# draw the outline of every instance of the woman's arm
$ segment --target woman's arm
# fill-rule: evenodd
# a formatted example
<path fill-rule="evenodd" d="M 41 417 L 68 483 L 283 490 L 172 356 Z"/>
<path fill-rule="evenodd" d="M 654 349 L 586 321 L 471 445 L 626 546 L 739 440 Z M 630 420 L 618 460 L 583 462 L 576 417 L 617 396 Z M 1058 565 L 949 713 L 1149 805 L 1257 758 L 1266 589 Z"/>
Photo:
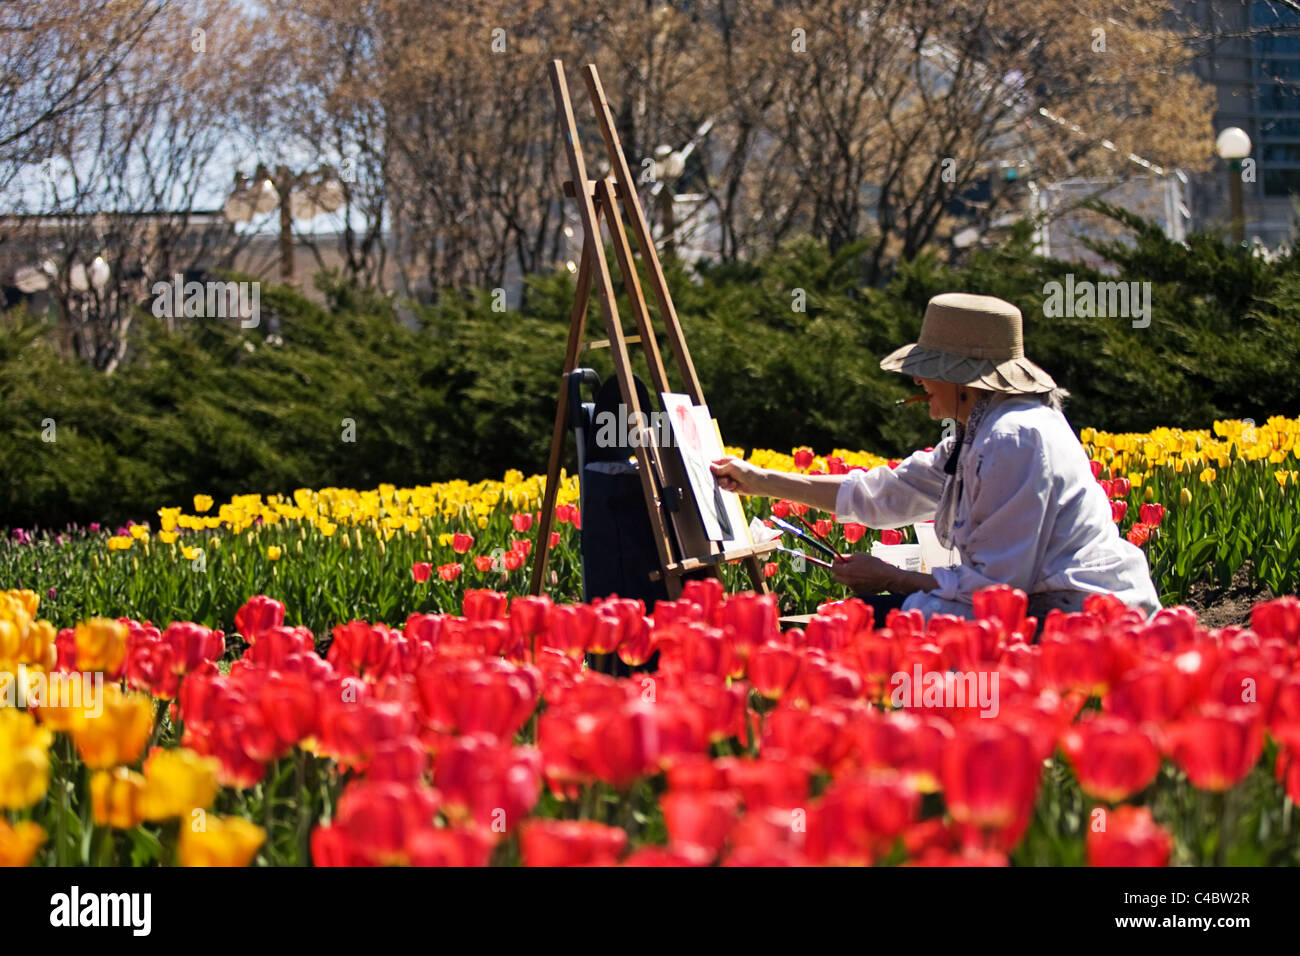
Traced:
<path fill-rule="evenodd" d="M 834 512 L 840 487 L 847 475 L 810 475 L 784 472 L 761 468 L 733 457 L 726 457 L 713 462 L 711 468 L 722 490 L 748 495 L 786 499 L 827 512 Z"/>

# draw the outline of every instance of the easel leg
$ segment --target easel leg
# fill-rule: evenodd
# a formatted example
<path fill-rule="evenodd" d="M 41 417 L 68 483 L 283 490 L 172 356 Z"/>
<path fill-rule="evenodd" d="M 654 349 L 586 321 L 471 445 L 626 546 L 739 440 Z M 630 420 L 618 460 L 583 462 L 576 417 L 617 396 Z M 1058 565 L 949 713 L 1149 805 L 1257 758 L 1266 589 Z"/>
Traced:
<path fill-rule="evenodd" d="M 570 335 L 567 345 L 564 371 L 561 378 L 544 494 L 533 551 L 534 556 L 529 589 L 531 595 L 541 595 L 548 560 L 549 544 L 559 487 L 559 471 L 568 423 L 568 375 L 574 369 L 584 330 L 592 279 L 591 254 L 584 243 L 578 274 L 576 295 L 571 317 Z"/>

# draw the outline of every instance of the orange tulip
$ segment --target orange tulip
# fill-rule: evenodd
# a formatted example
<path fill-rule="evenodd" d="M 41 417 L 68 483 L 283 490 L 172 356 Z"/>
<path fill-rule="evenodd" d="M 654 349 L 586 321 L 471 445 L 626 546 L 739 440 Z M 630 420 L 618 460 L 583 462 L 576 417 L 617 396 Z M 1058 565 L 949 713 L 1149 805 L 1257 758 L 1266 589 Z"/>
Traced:
<path fill-rule="evenodd" d="M 46 833 L 42 827 L 30 821 L 23 821 L 13 825 L 0 818 L 0 867 L 20 867 L 28 864 L 38 848 L 43 844 L 46 838 Z"/>
<path fill-rule="evenodd" d="M 110 771 L 100 770 L 91 776 L 90 786 L 93 819 L 96 825 L 114 827 L 120 829 L 131 829 L 139 825 L 145 817 L 144 802 L 146 783 L 142 775 L 125 767 L 117 767 Z"/>
<path fill-rule="evenodd" d="M 119 621 L 105 618 L 95 618 L 78 624 L 75 629 L 76 663 L 79 670 L 89 672 L 102 672 L 110 678 L 118 674 L 125 659 L 127 647 L 128 628 Z"/>

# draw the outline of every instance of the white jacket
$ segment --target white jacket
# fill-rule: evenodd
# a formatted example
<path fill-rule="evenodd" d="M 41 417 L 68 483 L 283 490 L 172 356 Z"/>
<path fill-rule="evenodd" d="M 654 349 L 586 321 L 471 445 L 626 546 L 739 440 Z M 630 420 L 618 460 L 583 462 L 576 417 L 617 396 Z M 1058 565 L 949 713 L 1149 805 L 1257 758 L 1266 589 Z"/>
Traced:
<path fill-rule="evenodd" d="M 909 595 L 903 608 L 972 617 L 972 593 L 999 582 L 1017 587 L 1031 596 L 1029 613 L 1044 617 L 1048 609 L 1079 610 L 1088 593 L 1111 592 L 1149 616 L 1160 607 L 1144 552 L 1120 536 L 1105 492 L 1093 476 L 1085 451 L 1067 420 L 1040 396 L 995 394 L 957 464 L 963 482 L 951 533 L 964 561 L 959 566 L 931 569 L 939 588 Z M 943 468 L 953 450 L 955 438 L 950 436 L 929 452 L 917 451 L 891 469 L 886 466 L 850 472 L 838 491 L 836 516 L 882 530 L 933 519 L 948 475 Z"/>

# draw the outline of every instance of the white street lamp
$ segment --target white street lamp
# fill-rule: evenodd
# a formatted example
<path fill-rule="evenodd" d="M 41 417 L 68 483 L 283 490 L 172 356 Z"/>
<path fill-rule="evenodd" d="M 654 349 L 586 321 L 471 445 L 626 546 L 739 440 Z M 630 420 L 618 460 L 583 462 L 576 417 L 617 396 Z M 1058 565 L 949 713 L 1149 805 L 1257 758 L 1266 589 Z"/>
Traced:
<path fill-rule="evenodd" d="M 1244 203 L 1242 181 L 1242 160 L 1249 156 L 1252 146 L 1250 138 L 1240 127 L 1228 127 L 1221 131 L 1216 138 L 1216 150 L 1219 156 L 1229 162 L 1229 184 L 1233 239 L 1237 244 L 1245 241 Z"/>

